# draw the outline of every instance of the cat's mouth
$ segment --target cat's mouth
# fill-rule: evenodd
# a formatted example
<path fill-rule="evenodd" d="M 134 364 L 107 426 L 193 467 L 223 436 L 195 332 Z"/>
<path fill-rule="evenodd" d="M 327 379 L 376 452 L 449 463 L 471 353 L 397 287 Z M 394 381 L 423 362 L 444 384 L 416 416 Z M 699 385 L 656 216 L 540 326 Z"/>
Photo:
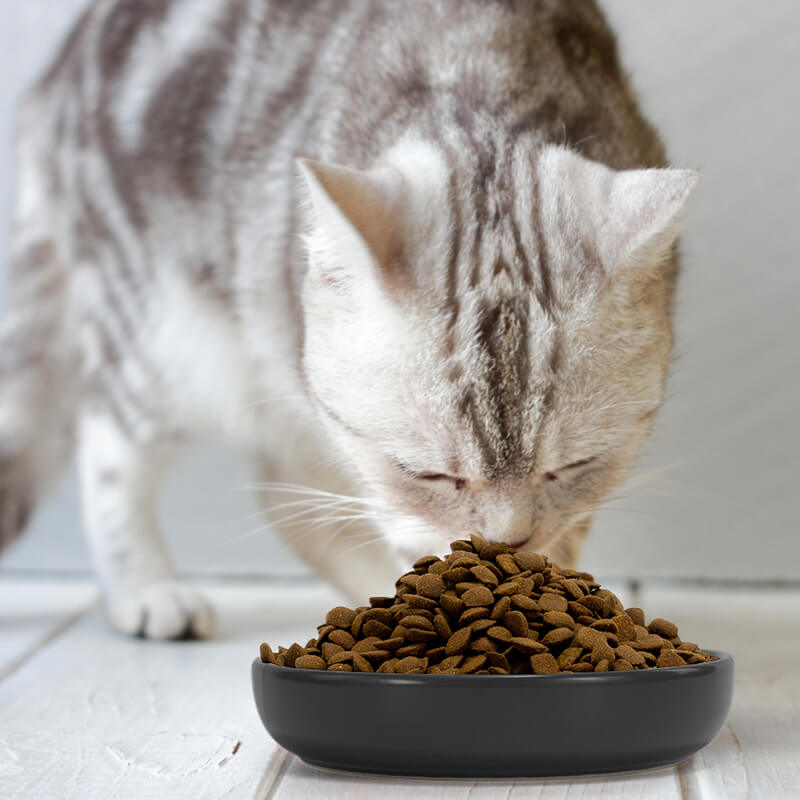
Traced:
<path fill-rule="evenodd" d="M 515 543 L 504 543 L 510 548 L 515 551 L 520 550 L 531 541 L 531 537 L 530 537 L 521 542 Z"/>

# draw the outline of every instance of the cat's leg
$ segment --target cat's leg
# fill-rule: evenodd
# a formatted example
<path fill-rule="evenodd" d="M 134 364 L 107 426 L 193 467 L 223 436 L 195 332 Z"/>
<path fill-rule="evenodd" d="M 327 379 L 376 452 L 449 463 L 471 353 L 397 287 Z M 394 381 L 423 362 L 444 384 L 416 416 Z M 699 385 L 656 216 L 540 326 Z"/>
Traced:
<path fill-rule="evenodd" d="M 369 596 L 393 596 L 395 591 L 394 581 L 410 566 L 402 564 L 374 523 L 369 520 L 352 519 L 358 513 L 359 503 L 337 508 L 326 504 L 326 498 L 321 496 L 319 510 L 308 510 L 313 504 L 298 504 L 312 495 L 266 490 L 258 493 L 258 500 L 275 530 L 319 574 L 345 593 L 355 605 L 368 603 Z M 257 481 L 269 483 L 276 482 L 297 484 L 335 494 L 353 495 L 355 490 L 347 480 L 328 471 L 315 469 L 308 463 L 276 464 L 264 459 L 256 462 Z"/>
<path fill-rule="evenodd" d="M 156 487 L 173 448 L 160 444 L 146 444 L 132 440 L 114 416 L 101 406 L 93 404 L 82 409 L 78 427 L 78 454 L 85 529 L 93 561 L 102 586 L 108 617 L 117 629 L 128 634 L 157 639 L 167 639 L 208 636 L 212 632 L 213 618 L 210 606 L 198 592 L 177 582 L 175 569 L 167 552 L 158 527 L 155 503 Z"/>

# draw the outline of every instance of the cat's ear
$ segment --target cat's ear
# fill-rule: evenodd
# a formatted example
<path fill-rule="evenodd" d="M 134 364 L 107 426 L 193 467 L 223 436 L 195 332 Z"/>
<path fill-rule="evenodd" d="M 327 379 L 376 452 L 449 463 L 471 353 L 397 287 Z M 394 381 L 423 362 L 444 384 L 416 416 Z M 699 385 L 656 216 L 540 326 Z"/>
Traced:
<path fill-rule="evenodd" d="M 665 258 L 679 233 L 682 212 L 698 178 L 698 172 L 688 169 L 641 169 L 616 172 L 606 186 L 605 211 L 601 216 L 596 236 L 601 257 L 607 270 L 656 264 Z"/>
<path fill-rule="evenodd" d="M 386 174 L 360 171 L 347 167 L 300 158 L 297 163 L 308 190 L 311 207 L 311 229 L 308 239 L 312 270 L 318 270 L 322 279 L 329 284 L 344 287 L 353 279 L 359 280 L 364 277 L 359 272 L 380 270 L 390 262 L 396 242 L 396 225 L 391 203 L 392 191 L 391 182 Z"/>
<path fill-rule="evenodd" d="M 562 208 L 576 207 L 582 224 L 587 226 L 586 235 L 591 237 L 605 273 L 611 275 L 625 268 L 658 264 L 666 257 L 679 231 L 681 214 L 698 177 L 697 171 L 689 169 L 640 169 L 616 171 L 565 149 L 555 149 L 547 154 L 545 168 L 569 196 Z"/>

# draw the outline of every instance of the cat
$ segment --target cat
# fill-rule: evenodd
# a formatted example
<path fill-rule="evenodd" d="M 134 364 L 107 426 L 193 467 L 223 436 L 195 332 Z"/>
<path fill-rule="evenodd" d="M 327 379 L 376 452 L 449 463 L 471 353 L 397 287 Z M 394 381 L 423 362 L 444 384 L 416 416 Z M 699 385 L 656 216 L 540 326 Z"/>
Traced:
<path fill-rule="evenodd" d="M 152 638 L 211 635 L 214 614 L 201 594 L 179 582 L 158 530 L 154 495 L 164 471 L 185 442 L 217 436 L 249 456 L 275 526 L 310 564 L 355 599 L 392 592 L 394 580 L 414 559 L 471 533 L 549 555 L 564 566 L 573 565 L 598 503 L 617 487 L 639 452 L 662 402 L 672 343 L 670 312 L 678 266 L 675 242 L 682 210 L 698 176 L 694 170 L 668 168 L 662 142 L 640 112 L 617 56 L 614 38 L 594 1 L 376 0 L 98 0 L 91 4 L 19 109 L 19 176 L 13 227 L 8 308 L 0 337 L 0 541 L 11 541 L 74 449 L 77 453 L 85 531 L 111 623 L 122 632 Z"/>

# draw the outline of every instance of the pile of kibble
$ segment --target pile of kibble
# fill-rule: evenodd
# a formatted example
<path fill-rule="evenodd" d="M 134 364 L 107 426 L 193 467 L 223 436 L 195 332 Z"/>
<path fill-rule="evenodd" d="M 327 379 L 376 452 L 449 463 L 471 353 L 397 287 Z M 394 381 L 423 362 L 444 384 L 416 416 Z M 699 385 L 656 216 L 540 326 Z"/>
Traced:
<path fill-rule="evenodd" d="M 295 643 L 274 653 L 267 643 L 261 645 L 261 660 L 282 666 L 345 672 L 456 674 L 549 674 L 563 672 L 600 672 L 677 666 L 714 660 L 694 643 L 681 641 L 676 625 L 662 618 L 653 619 L 647 626 L 641 608 L 624 608 L 618 597 L 595 582 L 591 574 L 559 568 L 541 554 L 516 551 L 475 536 L 451 543 L 452 552 L 443 558 L 428 555 L 415 562 L 413 570 L 398 578 L 395 597 L 371 597 L 369 606 L 333 608 L 306 647 Z"/>

